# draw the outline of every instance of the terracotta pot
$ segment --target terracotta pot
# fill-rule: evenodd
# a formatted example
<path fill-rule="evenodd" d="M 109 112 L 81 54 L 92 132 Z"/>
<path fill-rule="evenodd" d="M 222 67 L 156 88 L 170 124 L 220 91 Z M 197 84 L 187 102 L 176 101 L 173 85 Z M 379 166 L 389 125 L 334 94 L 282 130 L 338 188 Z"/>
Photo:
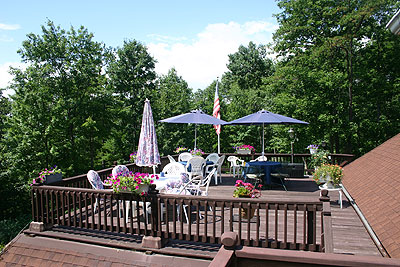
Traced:
<path fill-rule="evenodd" d="M 253 218 L 255 213 L 255 209 L 253 208 L 247 209 L 249 208 L 241 208 L 240 213 L 241 218 L 244 219 Z M 250 210 L 250 217 L 248 217 L 248 214 Z"/>

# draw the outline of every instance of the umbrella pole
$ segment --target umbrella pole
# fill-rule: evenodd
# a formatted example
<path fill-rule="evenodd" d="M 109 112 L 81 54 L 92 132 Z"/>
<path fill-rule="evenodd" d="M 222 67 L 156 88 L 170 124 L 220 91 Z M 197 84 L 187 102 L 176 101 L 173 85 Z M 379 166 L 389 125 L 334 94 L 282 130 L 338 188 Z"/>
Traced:
<path fill-rule="evenodd" d="M 197 124 L 195 124 L 195 137 L 194 150 L 198 149 L 197 148 L 197 144 L 196 142 L 197 136 Z"/>
<path fill-rule="evenodd" d="M 264 122 L 263 124 L 263 128 L 262 133 L 263 137 L 262 142 L 262 156 L 264 156 Z"/>

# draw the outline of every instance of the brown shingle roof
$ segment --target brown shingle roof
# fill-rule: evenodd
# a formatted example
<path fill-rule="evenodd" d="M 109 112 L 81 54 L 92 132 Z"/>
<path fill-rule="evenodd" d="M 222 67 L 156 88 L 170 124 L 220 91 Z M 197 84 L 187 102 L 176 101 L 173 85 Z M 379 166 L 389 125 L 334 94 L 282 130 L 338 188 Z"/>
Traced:
<path fill-rule="evenodd" d="M 399 134 L 374 149 L 351 163 L 344 168 L 343 184 L 361 210 L 381 242 L 391 257 L 400 258 L 400 134 Z"/>
<path fill-rule="evenodd" d="M 166 266 L 208 266 L 210 261 L 206 260 L 194 259 L 179 257 L 160 255 L 161 254 L 148 255 L 144 253 L 98 246 L 76 242 L 55 239 L 43 237 L 31 237 L 20 233 L 5 250 L 0 257 L 0 266 L 122 266 L 152 266 L 157 267 Z"/>

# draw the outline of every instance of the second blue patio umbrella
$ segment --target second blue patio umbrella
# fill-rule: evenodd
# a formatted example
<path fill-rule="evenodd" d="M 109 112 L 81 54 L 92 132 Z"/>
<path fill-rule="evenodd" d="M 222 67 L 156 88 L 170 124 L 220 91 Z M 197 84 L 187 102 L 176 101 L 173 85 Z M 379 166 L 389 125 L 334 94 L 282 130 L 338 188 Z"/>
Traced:
<path fill-rule="evenodd" d="M 179 115 L 165 119 L 159 121 L 161 122 L 174 123 L 191 123 L 195 124 L 195 142 L 194 149 L 198 148 L 197 147 L 197 124 L 206 124 L 219 125 L 223 125 L 228 123 L 224 121 L 216 118 L 207 114 L 200 110 L 192 110 L 191 112 Z"/>
<path fill-rule="evenodd" d="M 233 125 L 263 125 L 263 129 L 262 150 L 262 154 L 264 157 L 264 125 L 267 124 L 308 124 L 310 123 L 306 122 L 292 118 L 270 112 L 266 110 L 260 110 L 260 111 L 229 122 L 226 124 Z"/>

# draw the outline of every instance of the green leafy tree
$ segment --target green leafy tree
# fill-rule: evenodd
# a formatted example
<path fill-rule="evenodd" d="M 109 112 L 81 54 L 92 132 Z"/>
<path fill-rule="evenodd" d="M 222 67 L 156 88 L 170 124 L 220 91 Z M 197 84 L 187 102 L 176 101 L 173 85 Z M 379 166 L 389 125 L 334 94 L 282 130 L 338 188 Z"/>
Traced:
<path fill-rule="evenodd" d="M 104 156 L 106 160 L 114 160 L 129 159 L 129 154 L 137 150 L 138 141 L 139 139 L 144 102 L 146 98 L 152 99 L 156 92 L 155 84 L 156 74 L 154 70 L 155 65 L 155 61 L 149 54 L 146 47 L 138 41 L 125 41 L 123 47 L 117 49 L 114 53 L 114 59 L 109 65 L 107 72 L 109 76 L 109 86 L 108 90 L 114 95 L 114 103 L 112 109 L 112 113 L 116 115 L 114 118 L 112 135 L 106 142 L 104 148 Z"/>
<path fill-rule="evenodd" d="M 309 134 L 307 136 L 320 141 L 329 140 L 331 151 L 359 153 L 362 149 L 357 149 L 355 144 L 363 146 L 364 140 L 360 139 L 363 131 L 360 127 L 361 123 L 372 119 L 363 116 L 360 112 L 361 106 L 365 105 L 365 92 L 364 73 L 370 73 L 370 67 L 363 63 L 365 54 L 371 56 L 378 51 L 372 51 L 370 44 L 380 42 L 379 46 L 389 49 L 382 53 L 391 53 L 391 47 L 384 44 L 384 37 L 379 40 L 375 37 L 387 34 L 385 27 L 386 23 L 395 9 L 395 1 L 322 1 L 316 2 L 304 0 L 302 1 L 281 1 L 277 4 L 283 10 L 277 17 L 280 26 L 274 36 L 276 52 L 281 56 L 281 63 L 274 78 L 268 82 L 272 92 L 275 96 L 274 104 L 278 110 L 294 109 L 293 114 L 300 113 L 304 119 L 311 122 Z M 377 86 L 373 95 L 379 99 L 382 86 Z M 387 83 L 389 87 L 393 87 L 397 83 L 392 80 Z M 370 108 L 370 114 L 376 114 L 376 106 Z M 384 69 L 375 69 L 384 76 Z M 368 130 L 368 132 L 375 132 L 377 128 Z M 390 105 L 397 102 L 390 101 Z M 385 140 L 379 139 L 378 143 Z M 388 128 L 398 126 L 393 125 Z"/>
<path fill-rule="evenodd" d="M 157 137 L 160 153 L 164 155 L 170 154 L 174 154 L 174 149 L 179 146 L 184 146 L 191 149 L 193 142 L 193 125 L 165 123 L 158 123 L 159 120 L 167 118 L 189 112 L 191 110 L 192 102 L 192 92 L 187 83 L 177 72 L 174 68 L 169 70 L 168 75 L 162 75 L 157 82 L 157 94 L 151 99 L 155 100 L 151 102 L 155 124 L 156 124 Z"/>

